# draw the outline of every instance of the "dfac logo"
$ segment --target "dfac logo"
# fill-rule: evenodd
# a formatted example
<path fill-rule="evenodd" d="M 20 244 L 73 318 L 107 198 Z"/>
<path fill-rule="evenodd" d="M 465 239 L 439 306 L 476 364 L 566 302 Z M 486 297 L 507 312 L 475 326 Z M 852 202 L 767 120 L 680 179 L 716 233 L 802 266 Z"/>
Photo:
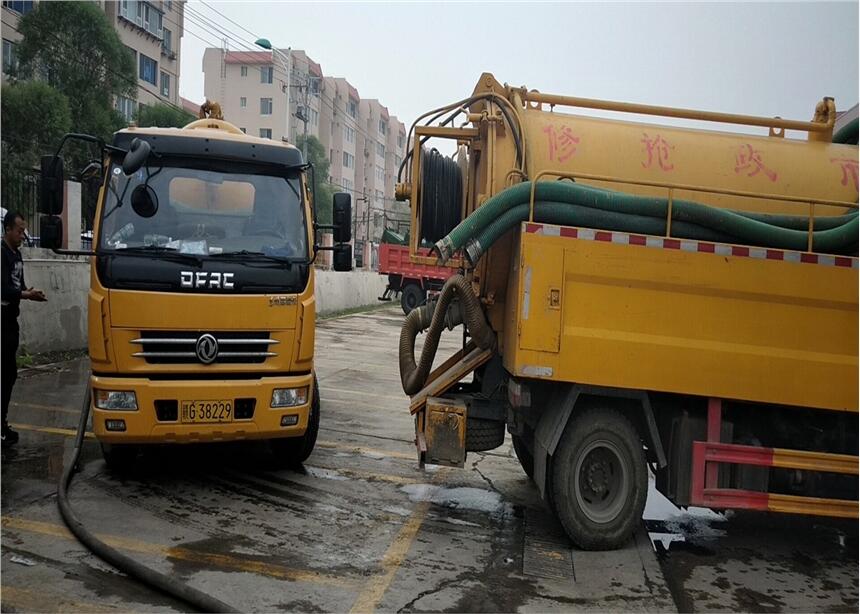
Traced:
<path fill-rule="evenodd" d="M 198 339 L 196 343 L 196 354 L 199 361 L 204 364 L 211 364 L 217 358 L 218 352 L 218 343 L 216 338 L 210 334 L 203 334 Z"/>
<path fill-rule="evenodd" d="M 233 273 L 181 271 L 180 273 L 181 279 L 181 288 L 215 288 L 234 289 Z"/>

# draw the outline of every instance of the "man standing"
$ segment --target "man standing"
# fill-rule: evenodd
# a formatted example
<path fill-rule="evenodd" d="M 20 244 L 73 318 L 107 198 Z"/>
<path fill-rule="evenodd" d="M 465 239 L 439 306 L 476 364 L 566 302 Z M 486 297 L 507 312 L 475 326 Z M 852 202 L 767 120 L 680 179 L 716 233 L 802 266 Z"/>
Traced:
<path fill-rule="evenodd" d="M 9 211 L 3 218 L 2 263 L 2 288 L 0 295 L 2 318 L 2 354 L 0 358 L 0 368 L 2 372 L 2 430 L 2 444 L 15 444 L 18 440 L 18 434 L 9 427 L 7 417 L 12 390 L 17 377 L 16 357 L 19 341 L 18 317 L 20 299 L 47 301 L 45 294 L 40 290 L 29 288 L 25 285 L 23 261 L 19 248 L 26 235 L 26 223 L 22 215 L 14 211 Z"/>

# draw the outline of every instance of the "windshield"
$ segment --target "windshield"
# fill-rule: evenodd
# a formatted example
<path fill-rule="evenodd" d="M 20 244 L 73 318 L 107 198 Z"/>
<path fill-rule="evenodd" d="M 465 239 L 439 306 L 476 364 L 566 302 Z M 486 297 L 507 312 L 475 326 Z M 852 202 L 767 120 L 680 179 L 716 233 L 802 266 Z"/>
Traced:
<path fill-rule="evenodd" d="M 307 236 L 299 175 L 281 176 L 225 172 L 170 166 L 140 170 L 127 178 L 117 164 L 111 168 L 107 195 L 102 212 L 100 248 L 112 250 L 122 250 L 138 248 L 158 248 L 152 251 L 172 251 L 203 256 L 235 254 L 260 254 L 272 257 L 304 260 L 308 257 Z M 155 214 L 147 218 L 136 214 L 131 204 L 133 190 L 147 179 L 159 202 Z"/>

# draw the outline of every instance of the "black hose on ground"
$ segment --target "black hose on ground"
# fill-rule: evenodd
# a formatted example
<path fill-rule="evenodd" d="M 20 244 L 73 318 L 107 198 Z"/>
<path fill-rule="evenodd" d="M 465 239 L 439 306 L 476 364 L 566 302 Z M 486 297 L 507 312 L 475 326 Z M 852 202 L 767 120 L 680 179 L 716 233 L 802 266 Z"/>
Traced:
<path fill-rule="evenodd" d="M 495 334 L 486 320 L 478 297 L 474 293 L 470 283 L 464 276 L 457 274 L 449 278 L 443 286 L 437 302 L 412 310 L 406 318 L 402 327 L 399 346 L 399 357 L 401 381 L 404 391 L 407 395 L 412 395 L 421 390 L 431 369 L 442 331 L 446 324 L 446 317 L 450 303 L 456 296 L 460 302 L 460 313 L 454 320 L 448 319 L 448 325 L 455 325 L 465 321 L 468 330 L 478 347 L 482 349 L 495 349 L 496 339 Z M 420 361 L 416 364 L 414 354 L 416 337 L 423 329 L 428 331 L 421 354 Z"/>
<path fill-rule="evenodd" d="M 71 462 L 65 468 L 58 483 L 57 498 L 60 513 L 67 526 L 77 539 L 94 554 L 124 573 L 151 587 L 155 588 L 171 597 L 181 600 L 200 612 L 238 612 L 239 610 L 227 604 L 164 574 L 147 567 L 114 549 L 98 539 L 84 527 L 73 511 L 68 499 L 68 489 L 76 469 L 80 455 L 90 409 L 91 393 L 88 385 L 76 436 Z"/>

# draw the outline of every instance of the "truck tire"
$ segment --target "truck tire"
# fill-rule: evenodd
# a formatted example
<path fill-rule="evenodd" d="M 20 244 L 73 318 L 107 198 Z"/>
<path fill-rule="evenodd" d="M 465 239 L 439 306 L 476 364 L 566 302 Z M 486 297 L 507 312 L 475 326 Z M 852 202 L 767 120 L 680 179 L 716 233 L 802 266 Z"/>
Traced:
<path fill-rule="evenodd" d="M 133 467 L 137 458 L 139 449 L 136 445 L 128 444 L 114 444 L 100 443 L 102 454 L 109 470 L 118 473 L 128 473 Z"/>
<path fill-rule="evenodd" d="M 314 449 L 318 434 L 320 419 L 320 401 L 318 383 L 314 377 L 313 396 L 307 429 L 301 437 L 281 438 L 270 440 L 270 447 L 275 464 L 279 467 L 294 467 L 302 464 L 310 455 Z"/>
<path fill-rule="evenodd" d="M 491 450 L 497 448 L 504 442 L 505 428 L 505 423 L 501 421 L 475 418 L 467 418 L 465 441 L 465 447 L 467 452 L 477 452 Z"/>
<path fill-rule="evenodd" d="M 512 435 L 512 441 L 515 454 L 528 478 L 534 478 L 534 458 L 533 454 L 529 449 L 523 436 L 516 435 Z"/>
<path fill-rule="evenodd" d="M 416 284 L 410 283 L 403 287 L 401 293 L 401 306 L 405 315 L 408 315 L 411 311 L 425 302 L 426 298 L 426 292 Z"/>
<path fill-rule="evenodd" d="M 615 409 L 595 408 L 574 416 L 568 423 L 552 459 L 552 476 L 551 483 L 553 507 L 567 534 L 576 545 L 585 550 L 607 550 L 619 548 L 625 543 L 640 524 L 647 494 L 647 478 L 646 461 L 641 441 L 631 422 Z"/>

